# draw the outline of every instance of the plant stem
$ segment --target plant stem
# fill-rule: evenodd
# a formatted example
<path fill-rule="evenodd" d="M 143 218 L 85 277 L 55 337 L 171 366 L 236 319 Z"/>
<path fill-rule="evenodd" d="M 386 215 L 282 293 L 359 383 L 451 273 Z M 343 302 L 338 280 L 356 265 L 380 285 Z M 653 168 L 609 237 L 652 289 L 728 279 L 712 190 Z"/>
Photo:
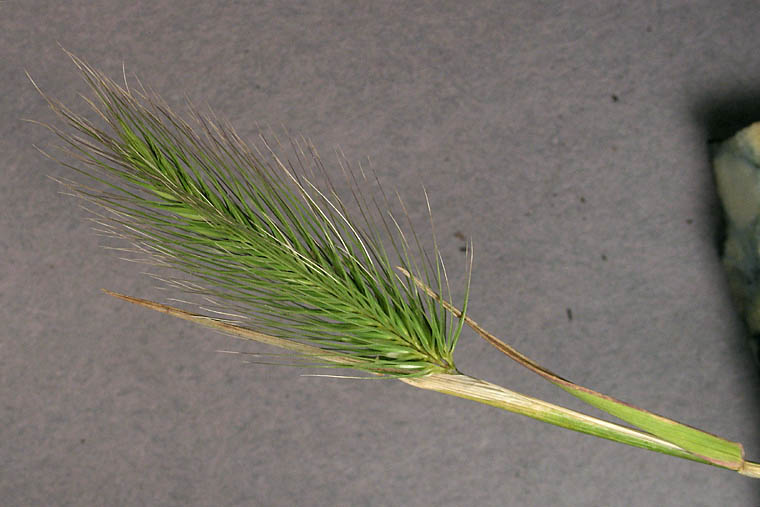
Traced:
<path fill-rule="evenodd" d="M 442 298 L 428 286 L 402 268 L 397 268 L 406 276 L 412 279 L 417 285 L 439 301 L 447 310 L 457 317 L 464 317 L 465 323 L 478 333 L 481 337 L 498 350 L 528 369 L 581 400 L 626 422 L 635 426 L 647 434 L 668 442 L 702 461 L 717 466 L 737 471 L 745 470 L 748 464 L 744 457 L 744 451 L 742 445 L 667 418 L 574 383 L 560 376 L 529 358 L 484 329 L 461 311 Z M 757 473 L 750 464 L 746 475 Z M 608 438 L 602 435 L 597 436 Z"/>
<path fill-rule="evenodd" d="M 500 408 L 568 429 L 629 445 L 707 464 L 714 464 L 688 452 L 673 444 L 644 432 L 606 421 L 509 390 L 501 386 L 466 375 L 433 374 L 428 376 L 417 378 L 400 378 L 401 381 L 418 388 L 430 390 L 475 401 Z M 756 474 L 760 469 L 755 465 L 753 470 Z"/>
<path fill-rule="evenodd" d="M 741 474 L 749 477 L 756 478 L 760 478 L 760 464 L 755 462 L 745 461 L 744 465 L 737 471 Z"/>

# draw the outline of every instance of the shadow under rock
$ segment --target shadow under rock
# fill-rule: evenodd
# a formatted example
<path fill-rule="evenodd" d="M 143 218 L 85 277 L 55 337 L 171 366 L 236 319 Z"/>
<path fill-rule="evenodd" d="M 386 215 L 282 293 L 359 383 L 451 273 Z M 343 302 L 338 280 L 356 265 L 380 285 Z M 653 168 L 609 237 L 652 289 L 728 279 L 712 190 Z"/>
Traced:
<path fill-rule="evenodd" d="M 730 138 L 740 130 L 755 122 L 760 121 L 760 88 L 753 91 L 739 91 L 722 95 L 712 94 L 707 94 L 696 100 L 692 110 L 692 115 L 702 132 L 702 137 L 705 149 L 704 154 L 705 160 L 715 183 L 712 167 L 712 159 L 719 145 Z M 722 255 L 726 232 L 726 225 L 722 209 L 715 185 L 716 191 L 712 194 L 714 198 L 709 207 L 715 223 L 714 232 L 715 242 L 718 252 Z"/>

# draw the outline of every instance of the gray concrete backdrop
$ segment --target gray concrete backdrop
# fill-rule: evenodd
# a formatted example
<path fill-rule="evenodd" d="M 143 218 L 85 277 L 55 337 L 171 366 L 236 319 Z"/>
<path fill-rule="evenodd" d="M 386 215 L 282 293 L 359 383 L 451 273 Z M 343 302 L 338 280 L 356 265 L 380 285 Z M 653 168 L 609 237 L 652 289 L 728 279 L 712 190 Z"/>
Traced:
<path fill-rule="evenodd" d="M 369 158 L 386 186 L 402 191 L 417 229 L 427 229 L 422 183 L 430 194 L 440 243 L 459 297 L 464 260 L 462 235 L 476 244 L 470 315 L 526 354 L 572 380 L 745 444 L 749 458 L 760 459 L 760 382 L 731 303 L 716 252 L 719 212 L 706 144 L 760 117 L 759 7 L 757 1 L 603 2 L 369 2 L 23 1 L 0 1 L 0 483 L 2 505 L 397 505 L 420 506 L 575 505 L 760 505 L 760 483 L 724 471 L 575 434 L 495 409 L 389 382 L 305 378 L 298 369 L 245 365 L 215 349 L 257 349 L 194 326 L 120 302 L 99 292 L 103 287 L 142 297 L 166 299 L 138 265 L 122 262 L 91 229 L 85 213 L 49 177 L 72 176 L 70 171 L 40 156 L 34 147 L 55 144 L 52 134 L 21 119 L 52 120 L 52 115 L 23 74 L 26 69 L 41 87 L 81 110 L 85 86 L 57 42 L 116 78 L 124 66 L 181 110 L 185 95 L 227 117 L 245 137 L 266 124 L 310 137 L 333 168 L 331 151 L 339 145 L 352 161 Z M 583 408 L 560 391 L 504 358 L 469 332 L 458 348 L 458 365 L 466 372 L 556 403 Z"/>

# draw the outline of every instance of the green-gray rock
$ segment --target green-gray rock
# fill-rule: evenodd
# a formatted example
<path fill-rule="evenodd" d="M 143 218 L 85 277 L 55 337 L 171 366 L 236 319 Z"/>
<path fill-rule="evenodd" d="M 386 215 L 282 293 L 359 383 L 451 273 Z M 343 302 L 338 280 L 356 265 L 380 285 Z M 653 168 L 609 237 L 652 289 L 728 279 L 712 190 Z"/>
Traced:
<path fill-rule="evenodd" d="M 760 121 L 742 130 L 733 137 L 721 145 L 714 159 L 714 166 L 719 194 L 724 208 L 726 219 L 726 239 L 723 257 L 723 262 L 734 299 L 752 334 L 751 345 L 756 358 L 760 361 Z"/>

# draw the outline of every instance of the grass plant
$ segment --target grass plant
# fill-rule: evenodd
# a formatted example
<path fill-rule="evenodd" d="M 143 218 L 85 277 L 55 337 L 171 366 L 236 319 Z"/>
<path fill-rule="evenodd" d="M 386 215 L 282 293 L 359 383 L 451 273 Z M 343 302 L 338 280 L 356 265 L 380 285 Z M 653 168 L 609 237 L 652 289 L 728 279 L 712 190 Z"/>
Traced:
<path fill-rule="evenodd" d="M 154 92 L 118 84 L 73 55 L 69 55 L 90 87 L 90 119 L 41 92 L 59 119 L 60 126 L 44 124 L 61 139 L 65 165 L 82 177 L 60 181 L 71 193 L 94 205 L 97 230 L 130 246 L 121 248 L 136 260 L 172 270 L 160 279 L 168 286 L 196 298 L 197 312 L 106 291 L 120 299 L 237 336 L 288 350 L 282 362 L 312 367 L 348 368 L 354 376 L 395 378 L 410 385 L 488 404 L 566 428 L 642 448 L 735 471 L 751 477 L 760 477 L 760 465 L 745 460 L 742 446 L 574 384 L 529 359 L 476 324 L 466 313 L 473 248 L 468 248 L 468 285 L 460 310 L 453 305 L 446 270 L 434 239 L 432 252 L 426 252 L 414 232 L 390 212 L 391 202 L 381 188 L 374 194 L 365 189 L 377 179 L 339 156 L 341 172 L 352 199 L 344 202 L 315 149 L 303 139 L 288 141 L 293 158 L 284 158 L 284 149 L 275 136 L 261 134 L 255 146 L 242 140 L 230 125 L 191 106 L 191 120 L 182 119 Z M 454 362 L 454 349 L 465 324 L 512 359 L 571 394 L 631 425 L 617 424 L 535 399 L 459 372 Z"/>

